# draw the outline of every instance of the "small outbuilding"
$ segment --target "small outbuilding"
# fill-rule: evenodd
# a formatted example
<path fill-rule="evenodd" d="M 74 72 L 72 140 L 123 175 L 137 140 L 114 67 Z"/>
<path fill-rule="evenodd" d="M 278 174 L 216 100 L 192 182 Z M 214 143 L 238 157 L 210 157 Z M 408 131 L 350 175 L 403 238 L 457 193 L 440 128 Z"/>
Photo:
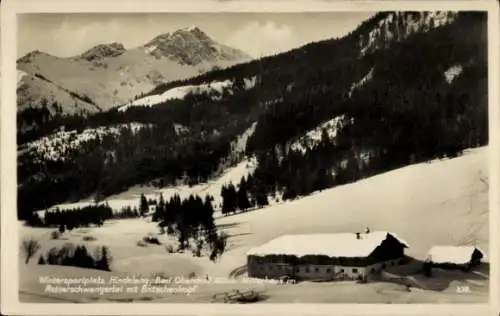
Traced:
<path fill-rule="evenodd" d="M 481 264 L 484 254 L 480 249 L 474 246 L 433 246 L 428 253 L 428 259 L 431 263 L 433 267 L 438 267 L 448 269 L 456 269 L 469 270 Z"/>
<path fill-rule="evenodd" d="M 377 274 L 386 267 L 401 264 L 405 258 L 404 249 L 408 247 L 407 243 L 391 232 L 377 231 L 371 232 L 367 229 L 364 233 L 309 234 L 305 235 L 283 235 L 261 246 L 252 249 L 247 252 L 248 277 L 277 279 L 286 276 L 301 280 L 328 280 L 351 279 L 365 279 L 371 274 Z"/>

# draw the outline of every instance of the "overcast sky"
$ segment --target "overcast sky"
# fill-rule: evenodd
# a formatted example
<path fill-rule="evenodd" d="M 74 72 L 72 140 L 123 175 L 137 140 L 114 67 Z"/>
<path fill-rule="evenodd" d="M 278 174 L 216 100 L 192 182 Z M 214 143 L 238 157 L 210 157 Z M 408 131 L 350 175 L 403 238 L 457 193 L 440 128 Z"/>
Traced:
<path fill-rule="evenodd" d="M 174 31 L 180 28 L 195 25 L 218 42 L 240 49 L 255 57 L 285 51 L 313 41 L 342 36 L 352 30 L 364 20 L 374 14 L 367 12 L 323 12 L 313 13 L 202 13 L 116 14 L 103 13 L 99 14 L 29 14 L 19 16 L 18 25 L 18 58 L 36 49 L 58 56 L 64 57 L 77 55 L 98 44 L 120 42 L 128 49 L 143 45 L 157 35 Z"/>

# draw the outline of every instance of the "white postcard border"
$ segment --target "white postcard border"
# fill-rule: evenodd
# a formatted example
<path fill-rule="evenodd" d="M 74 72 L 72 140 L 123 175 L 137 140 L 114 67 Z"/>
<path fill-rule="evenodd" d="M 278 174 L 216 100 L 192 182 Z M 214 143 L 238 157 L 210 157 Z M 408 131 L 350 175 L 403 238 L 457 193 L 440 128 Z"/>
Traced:
<path fill-rule="evenodd" d="M 494 1 L 370 1 L 320 1 L 294 0 L 288 1 L 246 0 L 232 1 L 194 0 L 188 1 L 134 0 L 63 0 L 3 0 L 1 16 L 2 64 L 1 92 L 1 122 L 0 126 L 1 148 L 1 255 L 1 311 L 5 314 L 73 315 L 77 314 L 94 315 L 114 314 L 125 315 L 147 314 L 152 315 L 183 315 L 187 314 L 220 315 L 252 314 L 297 315 L 329 315 L 333 314 L 352 315 L 479 315 L 497 314 L 500 310 L 500 276 L 497 264 L 500 258 L 500 244 L 498 238 L 500 227 L 499 205 L 500 155 L 499 71 L 498 55 L 499 41 L 498 3 Z M 489 122 L 490 194 L 490 214 L 489 218 L 490 242 L 489 257 L 492 262 L 490 276 L 490 300 L 489 304 L 332 304 L 262 304 L 250 305 L 214 304 L 168 304 L 138 303 L 80 304 L 76 307 L 72 304 L 51 304 L 19 303 L 18 298 L 19 279 L 17 261 L 19 257 L 18 234 L 18 224 L 16 212 L 16 106 L 15 84 L 16 72 L 16 15 L 22 13 L 55 12 L 142 12 L 272 12 L 375 11 L 424 10 L 469 10 L 488 11 Z"/>

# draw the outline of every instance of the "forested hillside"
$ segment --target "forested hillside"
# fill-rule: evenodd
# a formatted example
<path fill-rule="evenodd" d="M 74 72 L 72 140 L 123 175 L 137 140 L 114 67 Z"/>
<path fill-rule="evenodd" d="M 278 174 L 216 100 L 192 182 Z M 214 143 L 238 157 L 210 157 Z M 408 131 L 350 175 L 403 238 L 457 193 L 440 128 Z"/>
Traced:
<path fill-rule="evenodd" d="M 243 184 L 253 203 L 266 204 L 268 195 L 280 192 L 285 200 L 410 164 L 435 158 L 457 156 L 466 148 L 484 145 L 488 142 L 487 85 L 486 13 L 464 13 L 382 12 L 365 22 L 344 38 L 312 43 L 289 52 L 215 71 L 190 79 L 159 85 L 144 96 L 159 95 L 173 88 L 229 80 L 232 84 L 221 91 L 209 90 L 163 101 L 149 106 L 132 106 L 121 112 L 116 108 L 84 118 L 78 115 L 61 117 L 35 133 L 19 139 L 18 186 L 19 217 L 24 217 L 31 212 L 58 203 L 94 196 L 97 200 L 126 189 L 131 185 L 153 181 L 160 186 L 174 184 L 180 180 L 193 184 L 205 181 L 242 157 L 233 149 L 243 134 L 249 135 L 244 154 L 257 156 L 258 168 Z M 91 135 L 63 155 L 48 155 L 57 159 L 47 159 L 47 153 L 56 152 L 63 141 L 60 136 L 71 131 L 79 134 Z M 247 88 L 245 81 L 255 77 L 255 85 Z"/>

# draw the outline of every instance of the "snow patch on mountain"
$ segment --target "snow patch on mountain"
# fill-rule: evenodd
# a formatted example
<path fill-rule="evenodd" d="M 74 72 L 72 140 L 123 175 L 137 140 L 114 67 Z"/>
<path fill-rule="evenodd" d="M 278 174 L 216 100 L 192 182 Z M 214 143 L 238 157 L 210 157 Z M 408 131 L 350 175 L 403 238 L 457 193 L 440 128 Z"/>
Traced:
<path fill-rule="evenodd" d="M 177 135 L 181 135 L 187 133 L 189 133 L 190 129 L 187 127 L 183 125 L 179 124 L 174 124 L 174 128 Z"/>
<path fill-rule="evenodd" d="M 372 79 L 374 70 L 374 68 L 373 66 L 365 76 L 364 76 L 358 81 L 352 84 L 348 93 L 349 97 L 351 97 L 353 92 L 363 86 L 367 82 Z"/>
<path fill-rule="evenodd" d="M 23 77 L 24 77 L 28 74 L 27 73 L 21 70 L 17 70 L 17 86 L 19 86 L 22 81 Z"/>
<path fill-rule="evenodd" d="M 197 26 L 193 25 L 185 28 L 183 29 L 189 32 L 192 32 L 198 30 L 199 30 Z"/>
<path fill-rule="evenodd" d="M 338 134 L 346 125 L 354 123 L 352 118 L 350 119 L 345 116 L 346 115 L 342 115 L 333 118 L 321 124 L 315 128 L 309 131 L 304 135 L 298 139 L 294 141 L 288 145 L 289 149 L 293 151 L 300 151 L 304 153 L 308 150 L 319 144 L 322 138 L 323 132 L 324 130 L 330 141 L 331 140 L 334 140 Z"/>
<path fill-rule="evenodd" d="M 219 99 L 224 92 L 233 93 L 234 81 L 230 80 L 225 80 L 223 81 L 215 81 L 198 85 L 188 85 L 172 88 L 160 94 L 148 96 L 135 100 L 118 108 L 118 111 L 123 112 L 132 107 L 149 107 L 172 100 L 178 99 L 181 100 L 185 98 L 189 94 L 211 94 L 213 99 Z M 243 88 L 248 90 L 255 87 L 256 77 L 243 79 Z"/>
<path fill-rule="evenodd" d="M 147 52 L 145 53 L 150 54 L 155 51 L 158 47 L 155 45 L 150 45 L 148 46 L 144 46 L 144 52 Z"/>
<path fill-rule="evenodd" d="M 228 87 L 231 85 L 231 81 L 227 80 L 226 81 L 209 83 L 196 86 L 192 85 L 181 86 L 170 89 L 160 95 L 155 95 L 149 96 L 135 100 L 129 104 L 119 107 L 118 111 L 122 112 L 127 110 L 129 107 L 140 106 L 145 106 L 150 107 L 170 100 L 179 99 L 183 99 L 187 94 L 191 93 L 196 94 L 205 93 L 211 91 L 216 91 L 221 93 L 223 89 Z"/>
<path fill-rule="evenodd" d="M 415 33 L 428 31 L 431 29 L 439 27 L 453 22 L 459 13 L 448 11 L 435 11 L 433 12 L 390 12 L 385 18 L 380 20 L 376 26 L 369 32 L 367 36 L 360 35 L 358 45 L 360 48 L 361 56 L 378 49 L 385 47 L 393 41 L 400 41 Z"/>
<path fill-rule="evenodd" d="M 257 123 L 258 122 L 254 122 L 251 126 L 240 135 L 239 135 L 235 141 L 231 143 L 231 152 L 234 154 L 238 154 L 243 153 L 245 152 L 247 143 L 249 139 L 254 133 L 256 129 Z"/>
<path fill-rule="evenodd" d="M 444 72 L 444 76 L 447 83 L 449 84 L 457 77 L 461 74 L 463 70 L 463 66 L 461 65 L 455 65 L 451 67 Z"/>
<path fill-rule="evenodd" d="M 21 155 L 29 155 L 33 156 L 33 161 L 36 162 L 50 161 L 55 162 L 60 161 L 64 161 L 71 158 L 72 154 L 78 152 L 84 144 L 96 139 L 98 137 L 111 136 L 115 137 L 120 135 L 122 128 L 127 127 L 131 129 L 134 134 L 143 127 L 143 124 L 135 123 L 128 124 L 122 124 L 114 126 L 93 128 L 84 129 L 81 133 L 75 130 L 66 131 L 62 130 L 48 136 L 43 137 L 35 141 L 29 142 L 21 147 L 19 153 Z"/>
<path fill-rule="evenodd" d="M 257 76 L 254 76 L 250 78 L 243 78 L 244 84 L 245 89 L 251 89 L 255 87 L 257 78 L 255 77 Z"/>

